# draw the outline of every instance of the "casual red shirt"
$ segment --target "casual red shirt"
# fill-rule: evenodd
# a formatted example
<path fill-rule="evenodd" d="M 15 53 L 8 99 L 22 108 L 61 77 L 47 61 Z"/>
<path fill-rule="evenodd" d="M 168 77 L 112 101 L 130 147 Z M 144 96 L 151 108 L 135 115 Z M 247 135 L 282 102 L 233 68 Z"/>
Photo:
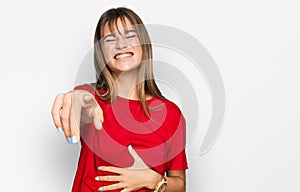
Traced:
<path fill-rule="evenodd" d="M 97 192 L 99 187 L 114 184 L 111 182 L 102 182 L 94 180 L 96 176 L 107 175 L 114 175 L 114 173 L 103 172 L 96 169 L 101 166 L 131 167 L 133 160 L 128 151 L 128 146 L 131 145 L 148 166 L 162 175 L 169 170 L 183 170 L 187 169 L 187 161 L 185 151 L 185 141 L 186 131 L 185 120 L 179 108 L 172 102 L 166 99 L 161 99 L 157 97 L 147 100 L 150 110 L 151 120 L 144 113 L 140 101 L 126 99 L 118 96 L 112 103 L 103 102 L 99 97 L 95 96 L 96 99 L 103 111 L 104 119 L 102 130 L 96 130 L 93 123 L 81 126 L 81 149 L 80 156 L 72 190 L 74 192 Z M 95 95 L 95 91 L 91 86 L 83 85 L 74 89 L 86 90 Z M 147 192 L 151 191 L 145 188 L 137 191 L 139 192 Z M 122 191 L 121 190 L 112 190 L 117 192 Z"/>

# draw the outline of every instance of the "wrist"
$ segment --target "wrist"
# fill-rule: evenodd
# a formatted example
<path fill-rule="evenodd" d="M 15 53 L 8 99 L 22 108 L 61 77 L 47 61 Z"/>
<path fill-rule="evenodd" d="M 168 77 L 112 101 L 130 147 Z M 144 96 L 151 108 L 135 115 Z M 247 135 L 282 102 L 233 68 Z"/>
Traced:
<path fill-rule="evenodd" d="M 149 182 L 147 186 L 145 187 L 151 190 L 152 190 L 156 189 L 158 183 L 163 179 L 163 175 L 160 174 L 151 169 L 150 168 L 151 174 L 148 175 L 152 175 L 149 178 Z"/>

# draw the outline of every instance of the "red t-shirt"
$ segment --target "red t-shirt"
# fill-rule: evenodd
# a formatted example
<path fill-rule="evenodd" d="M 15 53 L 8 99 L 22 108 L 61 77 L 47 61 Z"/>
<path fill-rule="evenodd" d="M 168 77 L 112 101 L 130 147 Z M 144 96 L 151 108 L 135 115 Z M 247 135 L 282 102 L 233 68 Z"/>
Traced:
<path fill-rule="evenodd" d="M 96 95 L 95 97 L 103 111 L 104 119 L 101 130 L 96 130 L 93 123 L 81 126 L 81 151 L 76 174 L 73 185 L 72 192 L 97 192 L 99 187 L 114 184 L 111 182 L 102 182 L 94 180 L 96 176 L 107 175 L 114 175 L 114 173 L 103 172 L 96 169 L 100 166 L 106 166 L 129 167 L 133 164 L 133 160 L 128 151 L 128 146 L 132 145 L 133 148 L 149 167 L 161 174 L 169 170 L 184 170 L 188 168 L 185 150 L 186 129 L 185 120 L 179 108 L 172 102 L 166 99 L 161 99 L 157 97 L 147 100 L 150 110 L 151 120 L 144 113 L 140 101 L 126 99 L 118 96 L 112 103 L 103 102 Z M 76 86 L 75 89 L 86 90 L 95 95 L 95 90 L 91 87 L 86 85 Z M 151 191 L 145 188 L 137 191 L 139 192 L 147 192 Z M 120 190 L 112 190 L 117 192 L 122 191 Z"/>

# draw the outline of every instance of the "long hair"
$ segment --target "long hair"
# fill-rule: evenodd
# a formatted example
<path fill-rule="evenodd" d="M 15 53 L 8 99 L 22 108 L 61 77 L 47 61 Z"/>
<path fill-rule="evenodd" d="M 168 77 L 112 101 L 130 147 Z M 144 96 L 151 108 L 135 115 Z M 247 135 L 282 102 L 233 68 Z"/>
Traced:
<path fill-rule="evenodd" d="M 96 73 L 96 78 L 97 80 L 95 86 L 96 90 L 98 89 L 106 91 L 103 93 L 97 93 L 101 100 L 106 102 L 110 102 L 114 100 L 117 95 L 115 86 L 115 79 L 112 74 L 111 70 L 107 66 L 107 64 L 104 57 L 101 45 L 101 40 L 103 37 L 103 31 L 104 25 L 108 24 L 110 31 L 113 31 L 113 29 L 118 29 L 117 22 L 120 19 L 124 24 L 126 19 L 128 19 L 130 23 L 134 26 L 141 44 L 142 50 L 142 62 L 140 65 L 139 69 L 136 89 L 138 98 L 141 103 L 144 112 L 150 119 L 149 108 L 146 99 L 146 95 L 156 96 L 160 98 L 165 99 L 158 88 L 155 82 L 153 74 L 153 58 L 151 41 L 147 31 L 140 17 L 136 13 L 129 9 L 124 7 L 120 7 L 118 8 L 113 8 L 106 11 L 100 18 L 96 28 L 94 40 L 94 62 Z"/>

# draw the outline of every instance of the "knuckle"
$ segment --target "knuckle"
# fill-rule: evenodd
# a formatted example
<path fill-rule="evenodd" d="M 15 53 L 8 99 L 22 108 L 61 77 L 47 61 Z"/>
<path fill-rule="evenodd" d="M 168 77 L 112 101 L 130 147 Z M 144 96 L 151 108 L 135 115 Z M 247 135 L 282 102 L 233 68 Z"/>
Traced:
<path fill-rule="evenodd" d="M 119 179 L 120 182 L 124 182 L 125 181 L 123 176 L 120 176 Z"/>
<path fill-rule="evenodd" d="M 98 177 L 99 181 L 104 181 L 105 180 L 104 176 L 98 176 L 97 179 Z"/>
<path fill-rule="evenodd" d="M 58 100 L 63 98 L 64 96 L 65 95 L 61 93 L 59 94 L 55 97 L 55 100 Z"/>
<path fill-rule="evenodd" d="M 70 101 L 70 100 L 72 97 L 72 93 L 66 93 L 64 96 L 64 102 L 66 102 Z"/>
<path fill-rule="evenodd" d="M 64 97 L 64 100 L 63 105 L 65 106 L 69 106 L 71 103 L 71 98 L 69 97 Z"/>
<path fill-rule="evenodd" d="M 112 168 L 108 166 L 109 167 L 103 167 L 105 170 L 109 172 L 112 171 Z"/>
<path fill-rule="evenodd" d="M 62 117 L 62 121 L 64 121 L 64 122 L 69 120 L 69 116 L 66 114 L 62 114 L 61 119 Z"/>

